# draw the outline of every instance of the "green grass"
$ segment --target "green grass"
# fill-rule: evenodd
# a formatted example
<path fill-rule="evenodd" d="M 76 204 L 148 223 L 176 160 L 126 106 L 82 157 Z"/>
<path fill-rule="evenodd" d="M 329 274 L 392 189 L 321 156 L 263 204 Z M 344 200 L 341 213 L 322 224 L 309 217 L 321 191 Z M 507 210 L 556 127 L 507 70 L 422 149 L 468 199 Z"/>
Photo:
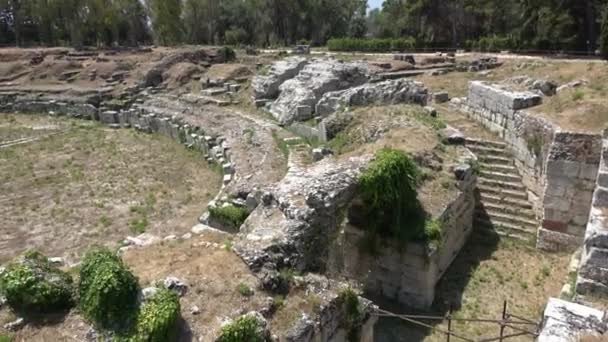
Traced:
<path fill-rule="evenodd" d="M 13 340 L 13 335 L 7 334 L 0 334 L 0 342 L 12 342 Z"/>
<path fill-rule="evenodd" d="M 245 297 L 250 297 L 254 295 L 254 291 L 247 285 L 243 283 L 240 283 L 237 287 L 237 292 L 241 295 Z"/>
<path fill-rule="evenodd" d="M 447 127 L 446 123 L 442 120 L 440 118 L 431 116 L 426 110 L 414 110 L 412 113 L 413 118 L 419 122 L 435 130 L 439 130 L 443 129 Z"/>

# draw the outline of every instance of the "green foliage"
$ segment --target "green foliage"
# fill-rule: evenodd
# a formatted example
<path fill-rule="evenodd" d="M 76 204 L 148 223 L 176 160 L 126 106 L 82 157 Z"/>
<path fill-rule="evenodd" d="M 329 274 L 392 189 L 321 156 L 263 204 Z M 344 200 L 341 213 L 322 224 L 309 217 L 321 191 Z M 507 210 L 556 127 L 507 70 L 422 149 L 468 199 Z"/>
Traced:
<path fill-rule="evenodd" d="M 608 4 L 606 4 L 604 11 L 604 15 L 602 21 L 601 27 L 600 42 L 600 52 L 601 56 L 605 59 L 608 59 Z"/>
<path fill-rule="evenodd" d="M 183 28 L 181 26 L 181 20 L 177 20 L 180 18 L 182 10 L 181 5 L 181 0 L 151 0 L 152 22 L 157 42 L 162 45 L 174 45 L 179 43 L 182 39 Z"/>
<path fill-rule="evenodd" d="M 430 115 L 426 110 L 414 110 L 413 113 L 414 118 L 421 123 L 436 130 L 440 130 L 446 128 L 447 126 L 444 121 L 439 118 L 435 116 Z"/>
<path fill-rule="evenodd" d="M 361 317 L 359 298 L 356 292 L 351 288 L 347 288 L 342 290 L 339 294 L 338 299 L 342 306 L 345 314 L 344 321 L 344 325 L 346 329 L 347 333 L 347 338 L 349 342 L 354 342 L 359 341 L 359 337 L 360 333 L 359 324 Z"/>
<path fill-rule="evenodd" d="M 260 324 L 254 316 L 242 316 L 231 323 L 224 326 L 221 330 L 220 335 L 216 341 L 219 342 L 262 342 L 265 340 L 261 330 Z"/>
<path fill-rule="evenodd" d="M 8 334 L 0 334 L 0 342 L 12 342 L 13 340 L 13 336 Z"/>
<path fill-rule="evenodd" d="M 369 39 L 347 38 L 334 38 L 327 41 L 327 46 L 330 51 L 355 52 L 380 52 L 403 51 L 412 50 L 415 46 L 415 40 L 412 38 L 384 39 Z"/>
<path fill-rule="evenodd" d="M 584 98 L 585 94 L 584 91 L 580 90 L 575 90 L 575 91 L 572 95 L 572 100 L 576 102 L 580 101 Z"/>
<path fill-rule="evenodd" d="M 518 48 L 518 43 L 510 36 L 501 36 L 493 35 L 479 38 L 476 42 L 471 40 L 467 41 L 468 48 L 484 52 L 498 52 L 502 50 L 509 50 Z"/>
<path fill-rule="evenodd" d="M 254 295 L 254 291 L 247 285 L 243 283 L 241 283 L 237 286 L 237 290 L 239 293 L 240 294 L 245 297 L 250 297 Z"/>
<path fill-rule="evenodd" d="M 23 315 L 31 315 L 57 312 L 68 309 L 73 305 L 73 281 L 70 275 L 50 265 L 46 256 L 31 250 L 18 260 L 9 264 L 0 275 L 0 293 L 6 297 L 8 305 L 15 311 Z"/>
<path fill-rule="evenodd" d="M 140 312 L 137 318 L 136 334 L 128 339 L 129 342 L 158 342 L 173 341 L 176 333 L 176 325 L 177 321 L 180 316 L 180 304 L 178 296 L 175 292 L 165 289 L 159 289 L 157 293 L 141 307 Z"/>
<path fill-rule="evenodd" d="M 414 162 L 404 152 L 386 148 L 379 151 L 367 169 L 359 178 L 359 193 L 364 204 L 366 227 L 369 237 L 391 238 L 403 242 L 414 240 L 426 241 L 429 237 L 427 236 L 424 228 L 426 215 L 417 197 L 417 192 L 416 188 L 419 171 Z"/>
<path fill-rule="evenodd" d="M 224 40 L 225 44 L 233 46 L 236 46 L 242 44 L 246 42 L 248 38 L 248 35 L 246 31 L 242 28 L 232 28 L 224 32 Z"/>
<path fill-rule="evenodd" d="M 217 220 L 233 228 L 239 228 L 247 218 L 250 214 L 246 208 L 239 207 L 232 205 L 228 205 L 226 206 L 210 208 L 209 211 L 210 218 Z"/>
<path fill-rule="evenodd" d="M 228 47 L 222 47 L 218 50 L 218 54 L 222 57 L 222 61 L 227 62 L 234 61 L 236 58 L 236 54 L 234 50 L 232 48 Z"/>
<path fill-rule="evenodd" d="M 127 268 L 116 254 L 105 248 L 98 248 L 90 251 L 86 254 L 81 264 L 79 289 L 80 299 L 80 308 L 85 317 L 103 328 L 119 330 L 124 328 L 131 324 L 135 314 L 138 288 L 137 279 Z"/>
<path fill-rule="evenodd" d="M 441 221 L 437 220 L 427 220 L 425 224 L 425 235 L 429 241 L 440 241 L 442 238 L 443 229 Z"/>

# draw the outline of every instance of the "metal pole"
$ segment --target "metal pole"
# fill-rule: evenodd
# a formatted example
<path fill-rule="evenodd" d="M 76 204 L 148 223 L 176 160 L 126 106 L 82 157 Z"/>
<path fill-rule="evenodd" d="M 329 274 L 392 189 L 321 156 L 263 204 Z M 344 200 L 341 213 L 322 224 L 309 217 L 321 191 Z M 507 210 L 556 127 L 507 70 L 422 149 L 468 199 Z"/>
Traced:
<path fill-rule="evenodd" d="M 502 320 L 500 323 L 500 336 L 499 341 L 502 342 L 503 342 L 504 331 L 505 327 L 505 322 L 507 314 L 507 301 L 505 300 L 503 305 Z"/>

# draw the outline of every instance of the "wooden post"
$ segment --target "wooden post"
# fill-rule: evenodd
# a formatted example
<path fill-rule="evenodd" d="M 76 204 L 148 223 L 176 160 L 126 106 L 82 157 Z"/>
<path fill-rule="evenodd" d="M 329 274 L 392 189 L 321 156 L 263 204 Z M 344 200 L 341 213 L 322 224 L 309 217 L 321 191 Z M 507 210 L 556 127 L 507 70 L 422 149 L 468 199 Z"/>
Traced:
<path fill-rule="evenodd" d="M 500 337 L 499 341 L 502 342 L 503 342 L 504 331 L 505 329 L 505 324 L 507 313 L 507 302 L 505 299 L 503 306 L 502 319 L 500 325 L 501 325 L 500 330 Z"/>
<path fill-rule="evenodd" d="M 451 318 L 452 308 L 450 304 L 450 306 L 447 317 L 448 319 L 448 327 L 447 342 L 450 342 L 451 334 L 452 316 Z"/>

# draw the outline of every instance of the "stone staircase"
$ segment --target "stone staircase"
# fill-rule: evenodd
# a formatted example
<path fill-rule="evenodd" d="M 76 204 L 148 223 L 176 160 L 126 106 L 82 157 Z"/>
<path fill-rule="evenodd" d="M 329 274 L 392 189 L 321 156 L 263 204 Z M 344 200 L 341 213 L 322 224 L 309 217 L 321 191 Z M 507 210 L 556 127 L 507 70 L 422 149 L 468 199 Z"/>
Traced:
<path fill-rule="evenodd" d="M 528 199 L 527 190 L 522 182 L 506 144 L 502 142 L 473 139 L 468 138 L 465 145 L 478 156 L 480 167 L 480 173 L 478 177 L 478 195 L 475 214 L 475 224 L 477 228 L 493 230 L 500 235 L 532 242 L 536 239 L 536 232 L 539 225 L 534 213 L 532 204 Z"/>

